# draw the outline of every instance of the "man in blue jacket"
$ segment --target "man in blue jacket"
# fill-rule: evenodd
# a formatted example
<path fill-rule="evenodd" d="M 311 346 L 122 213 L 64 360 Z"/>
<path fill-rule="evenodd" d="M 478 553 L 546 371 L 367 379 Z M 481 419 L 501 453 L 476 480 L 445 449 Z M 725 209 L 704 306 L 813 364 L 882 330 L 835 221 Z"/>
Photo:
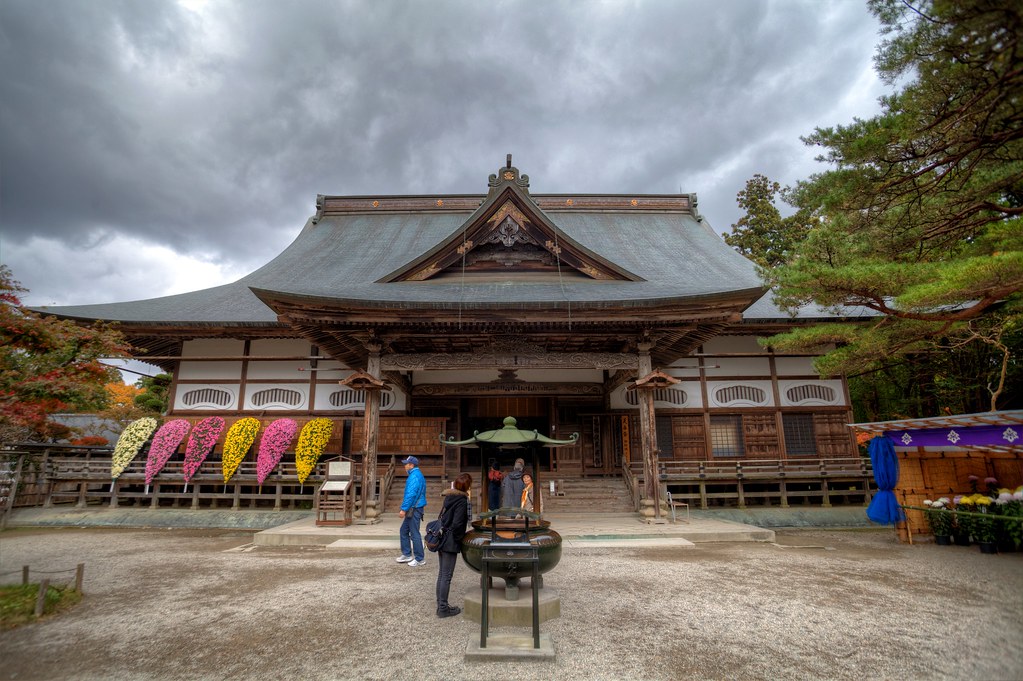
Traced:
<path fill-rule="evenodd" d="M 403 519 L 400 529 L 400 544 L 402 555 L 395 560 L 399 563 L 406 563 L 410 566 L 417 567 L 425 564 L 425 557 L 422 537 L 420 531 L 420 525 L 427 504 L 425 479 L 418 467 L 419 462 L 417 457 L 409 456 L 402 461 L 408 476 L 406 481 L 404 495 L 399 516 Z"/>

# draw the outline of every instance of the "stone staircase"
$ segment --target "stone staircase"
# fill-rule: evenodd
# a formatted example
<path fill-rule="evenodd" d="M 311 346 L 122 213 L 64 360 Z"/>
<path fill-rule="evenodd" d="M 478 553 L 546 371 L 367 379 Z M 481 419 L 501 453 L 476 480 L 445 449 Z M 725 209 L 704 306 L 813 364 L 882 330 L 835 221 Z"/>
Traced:
<path fill-rule="evenodd" d="M 545 512 L 610 513 L 629 513 L 634 512 L 633 504 L 624 480 L 620 478 L 559 478 L 555 477 L 543 480 L 542 487 Z M 432 519 L 440 509 L 441 492 L 449 486 L 451 481 L 427 477 L 427 517 Z M 404 478 L 395 480 L 384 506 L 384 512 L 397 512 L 400 507 L 404 489 Z M 479 512 L 478 500 L 474 494 L 473 505 L 475 514 Z M 550 495 L 550 482 L 554 480 L 557 494 Z"/>
<path fill-rule="evenodd" d="M 633 504 L 624 480 L 620 478 L 567 478 L 561 479 L 554 477 L 556 495 L 551 496 L 550 491 L 550 478 L 543 483 L 544 512 L 609 513 L 629 513 L 634 512 Z"/>

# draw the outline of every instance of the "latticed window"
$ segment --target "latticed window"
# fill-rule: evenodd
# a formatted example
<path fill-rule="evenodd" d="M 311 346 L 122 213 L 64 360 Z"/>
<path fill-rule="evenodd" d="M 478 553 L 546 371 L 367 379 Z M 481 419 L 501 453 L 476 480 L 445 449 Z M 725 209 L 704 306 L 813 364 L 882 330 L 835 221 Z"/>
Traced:
<path fill-rule="evenodd" d="M 799 404 L 814 401 L 829 404 L 834 403 L 836 396 L 835 391 L 830 387 L 817 384 L 801 384 L 789 388 L 786 392 L 786 397 L 794 404 Z"/>
<path fill-rule="evenodd" d="M 353 390 L 346 388 L 331 393 L 328 398 L 329 403 L 332 407 L 342 409 L 360 409 L 365 407 L 366 394 L 364 390 Z M 380 409 L 388 409 L 394 402 L 394 398 L 390 392 L 381 392 L 380 397 Z"/>
<path fill-rule="evenodd" d="M 718 388 L 713 394 L 714 398 L 719 405 L 761 405 L 767 403 L 768 396 L 766 392 L 759 387 L 742 384 Z"/>
<path fill-rule="evenodd" d="M 662 388 L 654 390 L 654 401 L 681 407 L 687 402 L 687 395 L 684 390 L 677 388 Z M 626 391 L 625 396 L 626 402 L 633 406 L 637 406 L 639 402 L 639 395 L 638 391 Z"/>
<path fill-rule="evenodd" d="M 710 419 L 710 428 L 712 457 L 738 457 L 744 455 L 744 447 L 742 415 L 712 415 Z"/>
<path fill-rule="evenodd" d="M 254 406 L 262 408 L 272 406 L 294 407 L 300 404 L 303 399 L 302 393 L 296 390 L 281 388 L 269 388 L 257 392 L 252 395 L 251 401 Z"/>
<path fill-rule="evenodd" d="M 195 408 L 221 408 L 229 406 L 234 399 L 232 394 L 228 391 L 216 388 L 199 388 L 190 390 L 183 395 L 182 402 L 185 406 Z"/>
<path fill-rule="evenodd" d="M 782 415 L 786 454 L 791 457 L 808 456 L 817 456 L 817 446 L 814 427 L 814 418 L 812 414 L 786 414 Z"/>

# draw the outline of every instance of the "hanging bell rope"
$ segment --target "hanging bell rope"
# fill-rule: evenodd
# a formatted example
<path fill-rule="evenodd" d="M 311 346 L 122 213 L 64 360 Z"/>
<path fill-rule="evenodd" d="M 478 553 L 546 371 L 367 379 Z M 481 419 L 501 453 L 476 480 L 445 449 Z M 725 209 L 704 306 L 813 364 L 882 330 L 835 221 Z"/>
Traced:
<path fill-rule="evenodd" d="M 556 225 L 552 222 L 554 234 L 554 253 L 556 257 L 557 269 L 559 285 L 563 298 L 567 304 L 568 322 L 568 327 L 570 330 L 572 326 L 571 307 L 571 302 L 567 295 L 562 278 L 562 271 L 560 257 L 560 248 L 558 240 L 558 230 Z"/>

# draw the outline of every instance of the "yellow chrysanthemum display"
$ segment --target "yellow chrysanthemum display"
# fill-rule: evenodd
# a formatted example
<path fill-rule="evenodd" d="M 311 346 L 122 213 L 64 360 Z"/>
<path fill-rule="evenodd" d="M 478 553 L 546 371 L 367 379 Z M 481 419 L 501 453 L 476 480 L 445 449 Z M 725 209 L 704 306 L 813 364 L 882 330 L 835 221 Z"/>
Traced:
<path fill-rule="evenodd" d="M 115 479 L 119 477 L 127 466 L 135 457 L 141 448 L 157 428 L 158 423 L 155 418 L 144 417 L 129 424 L 122 432 L 116 444 L 112 457 L 111 477 Z"/>
<path fill-rule="evenodd" d="M 223 479 L 226 484 L 235 472 L 254 442 L 260 427 L 260 423 L 257 419 L 249 417 L 240 419 L 233 424 L 228 431 L 223 448 L 222 463 Z"/>
<path fill-rule="evenodd" d="M 306 478 L 310 475 L 332 434 L 333 426 L 332 421 L 326 418 L 318 418 L 307 423 L 301 431 L 295 451 L 297 473 L 300 484 L 304 484 Z"/>

